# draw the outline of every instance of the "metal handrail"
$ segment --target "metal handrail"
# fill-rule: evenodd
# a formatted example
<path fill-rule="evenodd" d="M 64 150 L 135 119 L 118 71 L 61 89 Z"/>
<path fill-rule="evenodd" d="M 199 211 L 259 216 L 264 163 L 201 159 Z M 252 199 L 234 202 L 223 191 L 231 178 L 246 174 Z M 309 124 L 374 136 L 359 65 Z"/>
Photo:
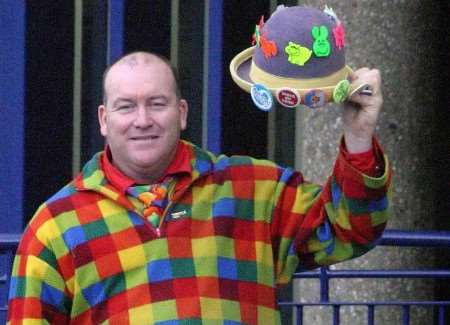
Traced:
<path fill-rule="evenodd" d="M 329 296 L 329 283 L 331 279 L 336 278 L 422 278 L 445 279 L 450 278 L 450 269 L 441 269 L 411 270 L 397 269 L 385 270 L 381 269 L 359 270 L 330 269 L 327 267 L 322 267 L 312 271 L 299 272 L 294 273 L 294 278 L 300 278 L 307 279 L 316 278 L 320 279 L 320 298 L 318 302 L 305 302 L 283 301 L 278 302 L 280 307 L 295 307 L 297 318 L 297 324 L 302 324 L 303 312 L 303 307 L 308 306 L 328 306 L 333 308 L 333 324 L 339 324 L 339 311 L 341 306 L 367 306 L 368 322 L 369 325 L 374 324 L 374 311 L 376 306 L 401 306 L 403 309 L 403 324 L 409 324 L 410 318 L 410 307 L 415 306 L 436 306 L 438 309 L 438 320 L 439 324 L 445 324 L 445 309 L 450 307 L 450 301 L 358 301 L 354 302 L 344 301 L 330 301 Z M 417 231 L 385 230 L 382 237 L 378 241 L 377 245 L 385 246 L 408 247 L 445 247 L 450 248 L 450 231 Z"/>
<path fill-rule="evenodd" d="M 18 233 L 0 233 L 0 251 L 16 249 L 20 240 L 22 234 Z"/>
<path fill-rule="evenodd" d="M 384 232 L 378 245 L 387 246 L 399 246 L 403 247 L 407 246 L 412 247 L 446 247 L 450 248 L 450 231 L 407 231 L 386 229 Z"/>

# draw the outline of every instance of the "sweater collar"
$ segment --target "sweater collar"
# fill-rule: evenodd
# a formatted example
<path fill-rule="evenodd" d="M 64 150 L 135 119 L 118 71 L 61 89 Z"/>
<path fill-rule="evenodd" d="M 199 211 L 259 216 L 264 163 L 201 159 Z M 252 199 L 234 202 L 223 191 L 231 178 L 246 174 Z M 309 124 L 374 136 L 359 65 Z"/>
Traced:
<path fill-rule="evenodd" d="M 102 169 L 107 180 L 110 183 L 122 193 L 125 193 L 130 186 L 137 185 L 137 182 L 120 171 L 117 167 L 113 165 L 111 152 L 108 145 L 105 150 L 101 155 L 100 164 L 100 169 Z M 190 175 L 192 171 L 189 154 L 187 146 L 183 141 L 179 141 L 176 153 L 173 159 L 161 178 L 155 182 L 159 183 L 168 177 L 172 177 L 181 176 L 181 174 L 186 174 Z"/>
<path fill-rule="evenodd" d="M 134 180 L 125 175 L 113 165 L 108 157 L 108 147 L 105 150 L 96 154 L 91 160 L 86 163 L 81 172 L 74 180 L 74 184 L 77 190 L 91 190 L 102 193 L 112 199 L 116 199 L 120 196 L 123 196 L 127 188 L 135 183 Z M 194 181 L 198 178 L 209 173 L 212 169 L 214 157 L 211 153 L 207 152 L 187 141 L 180 140 L 175 157 L 165 172 L 165 176 L 172 175 L 176 175 L 178 179 L 176 190 L 181 188 Z"/>

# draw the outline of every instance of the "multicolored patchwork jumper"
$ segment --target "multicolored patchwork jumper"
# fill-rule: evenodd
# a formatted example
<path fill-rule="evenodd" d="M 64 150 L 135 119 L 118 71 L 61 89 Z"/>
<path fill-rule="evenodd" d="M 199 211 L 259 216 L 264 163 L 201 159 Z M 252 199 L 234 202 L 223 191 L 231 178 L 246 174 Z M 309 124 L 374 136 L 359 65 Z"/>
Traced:
<path fill-rule="evenodd" d="M 276 300 L 276 287 L 288 282 L 296 269 L 310 269 L 360 256 L 372 248 L 385 227 L 388 204 L 387 195 L 391 177 L 387 161 L 377 144 L 375 150 L 385 165 L 380 177 L 370 177 L 359 172 L 346 161 L 341 150 L 335 164 L 333 174 L 323 187 L 303 181 L 303 174 L 268 161 L 242 156 L 215 156 L 187 142 L 182 142 L 188 155 L 192 171 L 175 176 L 176 186 L 169 187 L 167 205 L 157 228 L 144 218 L 142 203 L 108 181 L 101 163 L 103 153 L 96 154 L 86 165 L 80 175 L 40 207 L 25 231 L 16 255 L 11 282 L 8 320 L 9 324 L 177 324 L 280 324 Z"/>

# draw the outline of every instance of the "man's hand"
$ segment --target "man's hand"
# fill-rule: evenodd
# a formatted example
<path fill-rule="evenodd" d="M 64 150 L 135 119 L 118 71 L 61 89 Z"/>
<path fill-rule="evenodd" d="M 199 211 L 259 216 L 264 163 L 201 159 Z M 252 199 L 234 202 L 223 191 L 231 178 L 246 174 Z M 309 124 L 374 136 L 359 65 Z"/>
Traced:
<path fill-rule="evenodd" d="M 350 75 L 351 84 L 357 86 L 363 84 L 367 84 L 372 92 L 372 95 L 357 93 L 353 94 L 344 104 L 344 111 L 343 115 L 344 127 L 344 136 L 347 149 L 349 153 L 358 153 L 367 151 L 371 148 L 372 140 L 380 111 L 381 111 L 383 100 L 381 89 L 381 78 L 379 70 L 366 68 L 361 68 Z"/>

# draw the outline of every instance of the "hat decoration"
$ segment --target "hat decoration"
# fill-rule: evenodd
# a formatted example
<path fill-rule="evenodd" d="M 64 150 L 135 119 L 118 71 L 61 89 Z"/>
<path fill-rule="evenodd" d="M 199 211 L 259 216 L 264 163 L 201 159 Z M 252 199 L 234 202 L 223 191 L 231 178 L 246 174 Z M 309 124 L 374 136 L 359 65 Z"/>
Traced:
<path fill-rule="evenodd" d="M 256 106 L 265 111 L 270 110 L 274 100 L 268 97 L 273 96 L 282 105 L 288 107 L 296 107 L 301 104 L 314 108 L 322 106 L 329 102 L 342 103 L 353 91 L 347 76 L 353 71 L 345 63 L 345 28 L 331 7 L 325 6 L 324 11 L 313 8 L 301 6 L 286 7 L 281 4 L 267 21 L 261 16 L 259 22 L 255 27 L 252 39 L 253 46 L 243 51 L 234 57 L 230 64 L 231 76 L 238 86 L 250 94 Z"/>
<path fill-rule="evenodd" d="M 277 53 L 277 48 L 275 42 L 267 40 L 265 34 L 261 34 L 261 31 L 264 25 L 264 16 L 261 16 L 259 24 L 255 26 L 255 33 L 253 34 L 253 38 L 252 45 L 256 44 L 259 48 L 260 47 L 266 58 L 270 58 L 271 56 L 275 56 Z"/>

